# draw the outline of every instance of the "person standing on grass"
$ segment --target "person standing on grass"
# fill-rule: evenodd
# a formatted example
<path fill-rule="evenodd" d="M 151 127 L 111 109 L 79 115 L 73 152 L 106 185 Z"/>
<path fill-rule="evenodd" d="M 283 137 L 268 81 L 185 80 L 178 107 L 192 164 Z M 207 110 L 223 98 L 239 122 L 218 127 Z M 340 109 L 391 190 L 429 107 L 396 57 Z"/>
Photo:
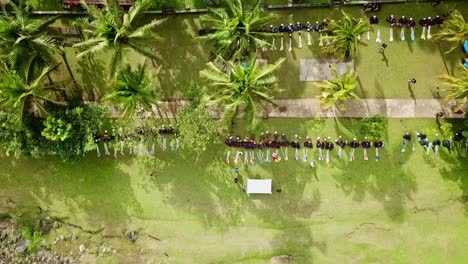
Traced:
<path fill-rule="evenodd" d="M 101 140 L 101 136 L 100 136 L 95 133 L 93 135 L 94 142 L 96 146 L 97 157 L 100 157 L 101 155 L 100 149 L 99 148 L 99 144 L 98 144 Z"/>
<path fill-rule="evenodd" d="M 311 33 L 310 33 L 313 28 L 312 24 L 308 21 L 307 20 L 306 27 L 305 25 L 307 32 L 307 45 L 310 45 L 308 46 L 312 45 L 311 40 Z"/>
<path fill-rule="evenodd" d="M 303 157 L 303 161 L 306 162 L 308 158 L 308 150 L 313 148 L 313 144 L 311 139 L 308 135 L 307 138 L 305 142 L 304 143 Z"/>
<path fill-rule="evenodd" d="M 404 41 L 405 39 L 405 29 L 408 23 L 408 20 L 404 17 L 406 16 L 403 16 L 398 20 L 397 27 L 401 28 L 400 29 L 400 37 L 401 41 Z"/>
<path fill-rule="evenodd" d="M 425 40 L 426 38 L 426 31 L 428 26 L 428 22 L 426 18 L 425 17 L 419 20 L 419 24 L 421 25 L 422 29 L 421 39 Z"/>
<path fill-rule="evenodd" d="M 230 149 L 233 145 L 233 137 L 231 134 L 227 139 L 226 137 L 225 144 L 228 148 L 226 159 L 226 163 L 229 164 L 230 160 L 231 151 Z"/>
<path fill-rule="evenodd" d="M 371 27 L 373 25 L 377 25 L 379 21 L 378 17 L 375 15 L 373 15 L 370 19 L 370 23 Z M 377 29 L 376 41 L 377 43 L 381 43 L 380 33 L 380 29 Z M 368 31 L 367 34 L 367 40 L 370 40 L 370 31 Z"/>
<path fill-rule="evenodd" d="M 440 112 L 435 113 L 435 116 L 437 120 L 443 117 L 444 115 L 444 114 L 442 111 Z"/>
<path fill-rule="evenodd" d="M 335 140 L 335 142 L 338 146 L 338 153 L 337 155 L 338 159 L 341 159 L 342 155 L 342 152 L 345 147 L 347 143 L 346 141 L 343 141 L 341 136 L 339 136 L 339 139 Z"/>
<path fill-rule="evenodd" d="M 379 161 L 380 160 L 379 149 L 379 148 L 383 148 L 384 146 L 384 142 L 380 140 L 378 140 L 374 142 L 374 145 L 376 153 L 376 161 Z"/>
<path fill-rule="evenodd" d="M 291 22 L 288 27 L 289 44 L 289 46 L 288 51 L 291 52 L 292 50 L 292 35 L 294 31 L 294 29 L 295 29 L 293 24 Z"/>
<path fill-rule="evenodd" d="M 392 42 L 393 42 L 394 38 L 393 37 L 393 29 L 396 25 L 397 22 L 395 16 L 393 15 L 389 15 L 391 16 L 386 19 L 387 21 L 390 25 L 390 36 L 389 41 Z"/>
<path fill-rule="evenodd" d="M 439 29 L 442 28 L 444 20 L 445 19 L 441 18 L 438 14 L 434 19 L 434 23 L 437 25 Z"/>
<path fill-rule="evenodd" d="M 280 41 L 280 50 L 281 52 L 284 48 L 284 35 L 285 35 L 287 31 L 288 33 L 288 28 L 283 24 L 281 24 L 278 29 L 278 32 L 279 30 L 281 36 Z"/>
<path fill-rule="evenodd" d="M 303 26 L 301 22 L 297 22 L 295 26 L 294 30 L 298 32 L 299 39 L 298 42 L 298 48 L 302 48 L 302 32 Z"/>
<path fill-rule="evenodd" d="M 406 27 L 409 28 L 410 28 L 411 32 L 411 40 L 414 41 L 415 39 L 415 31 L 417 28 L 416 22 L 412 19 L 414 18 L 410 18 Z"/>
<path fill-rule="evenodd" d="M 296 133 L 294 141 L 294 146 L 293 146 L 295 149 L 295 160 L 299 160 L 299 149 L 301 148 L 300 139 L 300 138 Z"/>
<path fill-rule="evenodd" d="M 281 149 L 283 156 L 284 160 L 287 161 L 288 159 L 288 149 L 289 143 L 285 134 L 283 133 L 281 136 Z"/>
<path fill-rule="evenodd" d="M 123 157 L 124 155 L 124 146 L 125 136 L 124 131 L 122 127 L 119 127 L 118 132 L 118 140 L 120 144 L 120 153 Z"/>
<path fill-rule="evenodd" d="M 364 160 L 368 161 L 367 149 L 371 147 L 371 143 L 368 140 L 366 136 L 364 140 L 362 143 L 363 152 L 364 156 Z"/>
<path fill-rule="evenodd" d="M 107 129 L 106 131 L 105 129 L 104 134 L 102 137 L 102 141 L 104 142 L 105 155 L 107 156 L 111 155 L 110 154 L 108 147 L 109 137 Z"/>
<path fill-rule="evenodd" d="M 407 132 L 407 134 L 406 132 L 403 136 L 403 147 L 401 151 L 403 154 L 406 150 L 406 149 L 408 142 L 412 141 L 411 140 L 411 134 Z"/>
<path fill-rule="evenodd" d="M 408 83 L 409 85 L 416 84 L 417 80 L 416 82 L 416 79 L 412 78 L 408 80 Z"/>
<path fill-rule="evenodd" d="M 272 39 L 271 46 L 272 44 L 271 48 L 272 52 L 274 50 L 276 50 L 275 40 L 276 38 L 276 34 L 278 31 L 278 30 L 274 25 L 270 25 L 269 32 L 272 33 Z"/>
<path fill-rule="evenodd" d="M 334 148 L 334 145 L 332 141 L 331 142 L 331 137 L 328 137 L 326 143 L 325 142 L 326 156 L 326 163 L 329 163 L 330 161 L 330 150 L 331 152 Z"/>
<path fill-rule="evenodd" d="M 442 142 L 442 146 L 448 149 L 449 152 L 451 152 L 452 144 L 453 143 L 449 140 L 448 139 L 444 139 Z"/>
<path fill-rule="evenodd" d="M 436 138 L 432 143 L 432 144 L 434 151 L 434 157 L 437 157 L 438 156 L 438 152 L 441 144 L 441 142 L 438 138 L 439 134 L 435 134 Z"/>
<path fill-rule="evenodd" d="M 387 44 L 383 43 L 381 46 L 379 53 L 382 53 L 380 54 L 385 55 L 385 49 L 387 48 Z"/>
<path fill-rule="evenodd" d="M 317 147 L 319 154 L 319 161 L 323 161 L 324 160 L 323 155 L 323 150 L 325 146 L 325 144 L 322 139 L 321 141 L 320 135 L 319 137 L 317 137 L 316 149 Z"/>
<path fill-rule="evenodd" d="M 360 144 L 357 140 L 356 138 L 352 138 L 354 139 L 349 143 L 351 144 L 349 144 L 351 148 L 350 161 L 354 161 L 355 159 L 355 149 L 358 148 L 359 148 Z"/>

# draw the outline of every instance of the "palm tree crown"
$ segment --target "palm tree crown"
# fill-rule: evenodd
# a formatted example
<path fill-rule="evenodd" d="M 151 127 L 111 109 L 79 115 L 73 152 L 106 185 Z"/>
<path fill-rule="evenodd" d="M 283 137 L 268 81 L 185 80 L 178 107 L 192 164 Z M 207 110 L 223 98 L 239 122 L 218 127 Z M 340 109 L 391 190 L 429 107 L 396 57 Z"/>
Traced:
<path fill-rule="evenodd" d="M 152 106 L 156 101 L 153 84 L 150 78 L 145 75 L 145 68 L 144 64 L 139 64 L 136 70 L 132 70 L 130 65 L 127 65 L 118 72 L 114 87 L 114 91 L 107 96 L 106 100 L 121 107 L 123 112 L 122 112 L 121 116 L 125 118 L 130 118 L 134 116 L 136 108 L 140 106 L 147 110 L 151 110 Z"/>
<path fill-rule="evenodd" d="M 222 65 L 226 65 L 226 67 L 216 65 L 212 62 L 208 63 L 208 69 L 201 71 L 201 76 L 210 81 L 212 86 L 217 89 L 211 95 L 205 98 L 209 105 L 219 105 L 224 107 L 224 121 L 229 122 L 233 120 L 241 106 L 244 108 L 245 116 L 252 127 L 255 127 L 258 123 L 258 112 L 260 107 L 259 103 L 265 102 L 274 104 L 273 98 L 270 94 L 273 85 L 277 80 L 274 73 L 280 66 L 284 62 L 284 58 L 280 59 L 273 64 L 262 66 L 256 65 L 254 56 L 246 66 L 239 63 L 227 62 L 222 59 Z"/>
<path fill-rule="evenodd" d="M 15 16 L 0 16 L 0 50 L 2 57 L 5 57 L 7 62 L 10 67 L 18 72 L 22 72 L 26 73 L 27 79 L 34 78 L 41 72 L 42 68 L 46 66 L 55 65 L 56 63 L 52 54 L 58 50 L 55 39 L 47 34 L 45 30 L 51 23 L 55 21 L 56 17 L 52 17 L 47 19 L 32 19 L 28 17 L 29 7 L 23 7 L 21 0 L 19 6 L 12 2 L 10 4 L 15 12 Z"/>
<path fill-rule="evenodd" d="M 434 38 L 438 40 L 445 40 L 454 43 L 453 47 L 447 52 L 450 52 L 454 50 L 468 38 L 468 23 L 464 20 L 463 16 L 460 12 L 455 10 L 447 21 L 444 22 L 444 25 L 441 31 L 435 34 L 434 33 Z"/>
<path fill-rule="evenodd" d="M 322 48 L 322 52 L 332 55 L 338 56 L 341 60 L 348 61 L 352 59 L 356 56 L 358 44 L 364 44 L 360 39 L 360 35 L 372 29 L 366 19 L 360 18 L 353 18 L 348 14 L 342 11 L 343 16 L 341 21 L 331 21 L 329 25 L 327 26 L 326 31 L 329 35 L 322 38 L 328 38 L 331 44 Z"/>
<path fill-rule="evenodd" d="M 448 91 L 452 92 L 445 97 L 447 101 L 455 99 L 461 100 L 461 101 L 456 108 L 461 109 L 468 101 L 468 69 L 463 66 L 460 66 L 460 69 L 462 76 L 458 78 L 447 74 L 442 75 L 440 78 L 447 87 L 448 85 Z"/>
<path fill-rule="evenodd" d="M 340 76 L 335 66 L 333 70 L 335 74 L 335 79 L 331 80 L 327 80 L 322 82 L 321 87 L 322 91 L 320 96 L 318 97 L 323 108 L 327 109 L 338 103 L 339 108 L 342 110 L 346 110 L 346 100 L 351 98 L 360 99 L 353 91 L 357 85 L 357 74 L 353 72 L 349 69 L 346 73 Z"/>
<path fill-rule="evenodd" d="M 136 27 L 135 22 L 140 15 L 151 6 L 151 0 L 141 0 L 135 1 L 134 5 L 129 9 L 128 13 L 124 13 L 120 7 L 117 0 L 104 0 L 104 9 L 100 10 L 92 6 L 89 6 L 82 0 L 82 4 L 92 17 L 92 21 L 84 21 L 83 25 L 84 27 L 83 32 L 92 34 L 92 37 L 74 46 L 82 51 L 76 56 L 81 57 L 101 52 L 108 49 L 112 49 L 113 53 L 109 71 L 110 75 L 116 73 L 116 69 L 120 65 L 124 58 L 123 53 L 125 49 L 130 49 L 148 58 L 153 59 L 158 58 L 157 52 L 151 48 L 155 41 L 160 41 L 161 39 L 157 34 L 152 31 L 156 26 L 161 24 L 164 20 L 154 20 L 144 26 Z"/>
<path fill-rule="evenodd" d="M 49 102 L 57 104 L 63 104 L 51 99 L 53 90 L 60 90 L 55 88 L 58 85 L 45 85 L 43 81 L 45 76 L 54 69 L 50 67 L 44 68 L 41 73 L 36 79 L 29 82 L 26 80 L 27 76 L 18 74 L 15 70 L 11 70 L 3 67 L 0 73 L 0 105 L 6 108 L 15 110 L 19 121 L 23 120 L 23 114 L 31 110 L 36 110 L 42 113 L 47 113 L 44 103 Z"/>
<path fill-rule="evenodd" d="M 198 38 L 216 42 L 217 54 L 226 59 L 239 59 L 264 46 L 270 45 L 264 38 L 270 34 L 265 31 L 267 24 L 276 16 L 271 13 L 264 13 L 260 5 L 260 0 L 252 7 L 248 6 L 248 1 L 237 0 L 225 1 L 227 8 L 208 9 L 210 13 L 201 17 L 202 22 L 206 23 L 212 27 L 213 32 Z"/>

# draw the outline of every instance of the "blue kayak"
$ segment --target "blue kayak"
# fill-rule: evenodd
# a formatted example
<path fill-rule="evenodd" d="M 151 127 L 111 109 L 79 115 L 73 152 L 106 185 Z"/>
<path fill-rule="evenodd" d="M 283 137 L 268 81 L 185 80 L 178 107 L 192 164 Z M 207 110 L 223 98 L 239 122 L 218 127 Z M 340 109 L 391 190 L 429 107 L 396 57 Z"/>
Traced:
<path fill-rule="evenodd" d="M 467 52 L 468 54 L 468 40 L 465 40 L 463 45 L 465 52 Z"/>

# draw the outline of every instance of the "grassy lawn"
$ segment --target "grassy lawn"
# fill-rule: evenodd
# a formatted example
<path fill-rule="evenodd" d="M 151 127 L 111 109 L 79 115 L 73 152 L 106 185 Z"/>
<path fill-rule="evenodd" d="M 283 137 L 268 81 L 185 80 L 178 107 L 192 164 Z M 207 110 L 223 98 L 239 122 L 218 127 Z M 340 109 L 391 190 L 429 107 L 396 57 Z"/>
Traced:
<path fill-rule="evenodd" d="M 381 153 L 382 161 L 363 161 L 361 150 L 357 151 L 357 161 L 336 160 L 334 150 L 331 164 L 321 164 L 314 170 L 301 161 L 292 160 L 292 150 L 289 161 L 259 165 L 240 166 L 241 174 L 244 178 L 273 178 L 274 189 L 281 187 L 283 192 L 267 196 L 256 195 L 246 196 L 233 182 L 233 165 L 224 164 L 225 150 L 224 146 L 214 146 L 201 155 L 191 155 L 185 152 L 175 153 L 158 151 L 156 157 L 115 159 L 106 157 L 97 158 L 93 154 L 77 164 L 64 164 L 54 159 L 28 160 L 17 160 L 1 157 L 0 188 L 0 212 L 7 208 L 5 201 L 10 198 L 22 209 L 40 206 L 58 216 L 68 217 L 69 221 L 93 230 L 103 227 L 106 238 L 93 238 L 114 246 L 119 252 L 113 257 L 99 256 L 98 263 L 268 263 L 272 256 L 286 254 L 295 256 L 295 263 L 465 263 L 467 258 L 468 214 L 468 170 L 467 155 L 458 149 L 450 154 L 443 148 L 439 158 L 425 157 L 419 145 L 416 152 L 400 153 L 402 132 L 436 126 L 434 119 L 390 119 L 385 149 Z M 304 125 L 305 119 L 268 119 L 262 129 L 277 130 L 281 133 L 318 136 L 308 133 Z M 357 120 L 343 119 L 328 119 L 320 136 L 358 135 Z M 134 244 L 120 237 L 122 231 L 140 229 L 140 239 Z M 90 245 L 91 241 L 84 236 L 73 243 Z M 152 240 L 142 234 L 157 236 L 161 241 Z M 318 159 L 315 148 L 311 158 Z M 151 171 L 155 171 L 156 177 L 148 176 Z M 368 155 L 374 156 L 373 148 Z"/>
<path fill-rule="evenodd" d="M 423 16 L 433 16 L 444 13 L 453 8 L 459 9 L 462 13 L 468 14 L 468 3 L 447 3 L 434 8 L 428 2 L 405 4 L 386 4 L 378 14 L 382 21 L 377 28 L 381 29 L 381 38 L 390 45 L 386 51 L 387 63 L 382 60 L 382 56 L 379 52 L 380 44 L 375 43 L 375 34 L 371 34 L 371 40 L 359 48 L 359 55 L 355 62 L 355 67 L 359 75 L 359 85 L 356 93 L 363 98 L 411 98 L 411 93 L 408 89 L 406 81 L 410 78 L 416 78 L 418 83 L 414 88 L 414 98 L 432 98 L 434 90 L 438 83 L 438 76 L 448 71 L 452 74 L 463 56 L 461 48 L 449 54 L 444 53 L 448 48 L 445 42 L 439 46 L 435 41 L 425 41 L 418 39 L 413 42 L 409 40 L 403 42 L 398 40 L 392 43 L 388 43 L 389 30 L 384 20 L 389 14 L 412 16 L 417 19 Z M 171 98 L 178 98 L 183 97 L 183 92 L 188 82 L 194 81 L 200 82 L 199 72 L 211 58 L 209 45 L 201 43 L 194 38 L 201 27 L 198 15 L 179 15 L 168 19 L 158 30 L 164 41 L 156 44 L 161 57 L 159 64 L 162 68 L 157 81 L 164 90 L 162 97 Z M 278 73 L 279 81 L 278 87 L 284 90 L 275 94 L 277 98 L 312 98 L 319 94 L 318 82 L 304 82 L 299 80 L 299 64 L 301 59 L 314 58 L 324 58 L 319 49 L 318 42 L 318 34 L 312 33 L 313 46 L 307 46 L 304 33 L 304 49 L 297 49 L 297 38 L 294 39 L 294 48 L 292 52 L 282 51 L 273 51 L 263 52 L 258 56 L 274 61 L 284 55 L 287 59 Z M 275 24 L 300 21 L 304 23 L 309 20 L 313 22 L 325 18 L 338 18 L 340 13 L 339 9 L 320 8 L 277 10 L 279 17 Z M 96 86 L 101 89 L 105 86 L 95 77 L 104 75 L 105 64 L 99 64 L 97 60 L 89 62 L 76 62 L 73 49 L 69 48 L 68 53 L 73 65 L 85 87 Z M 129 54 L 129 61 L 133 64 L 144 61 L 139 55 Z M 357 16 L 363 14 L 359 7 L 354 6 L 345 9 Z M 67 77 L 63 64 L 55 79 Z M 394 33 L 396 37 L 400 34 L 397 28 Z M 82 64 L 83 68 L 76 67 L 78 63 Z M 153 67 L 148 61 L 149 68 Z M 420 31 L 415 33 L 419 37 Z M 407 31 L 407 40 L 409 35 Z"/>

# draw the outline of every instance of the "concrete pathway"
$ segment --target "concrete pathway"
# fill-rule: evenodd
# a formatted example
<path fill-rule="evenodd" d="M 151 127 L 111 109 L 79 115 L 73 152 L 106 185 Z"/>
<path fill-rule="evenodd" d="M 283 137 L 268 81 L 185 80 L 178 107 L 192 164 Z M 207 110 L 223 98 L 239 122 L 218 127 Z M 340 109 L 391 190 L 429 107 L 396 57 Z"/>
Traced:
<path fill-rule="evenodd" d="M 367 117 L 379 114 L 387 117 L 396 118 L 434 118 L 436 112 L 444 111 L 445 117 L 454 118 L 462 118 L 466 117 L 466 113 L 462 115 L 454 114 L 453 110 L 456 105 L 456 101 L 446 102 L 434 99 L 419 99 L 415 100 L 409 99 L 378 99 L 348 100 L 347 103 L 346 111 L 341 111 L 335 106 L 327 110 L 320 110 L 319 99 L 294 99 L 290 100 L 277 100 L 279 107 L 272 109 L 268 114 L 269 117 L 313 117 L 317 116 L 324 117 Z M 468 111 L 465 105 L 464 111 Z"/>
<path fill-rule="evenodd" d="M 323 117 L 370 117 L 378 114 L 392 118 L 434 118 L 436 113 L 442 111 L 445 113 L 444 118 L 467 118 L 468 105 L 464 107 L 465 114 L 461 115 L 453 113 L 453 110 L 456 105 L 456 101 L 446 102 L 441 100 L 431 99 L 419 99 L 415 100 L 409 99 L 378 99 L 348 100 L 346 111 L 341 111 L 335 106 L 327 110 L 321 110 L 318 99 L 289 99 L 285 100 L 276 100 L 278 107 L 274 108 L 270 106 L 265 108 L 267 117 L 314 117 L 318 116 Z M 186 100 L 177 100 L 175 101 L 163 101 L 159 102 L 160 107 L 163 117 L 172 118 L 173 114 L 177 112 L 177 108 L 191 103 Z M 111 107 L 112 117 L 118 117 L 119 113 L 117 109 Z M 159 117 L 155 107 L 153 107 L 154 116 Z"/>

